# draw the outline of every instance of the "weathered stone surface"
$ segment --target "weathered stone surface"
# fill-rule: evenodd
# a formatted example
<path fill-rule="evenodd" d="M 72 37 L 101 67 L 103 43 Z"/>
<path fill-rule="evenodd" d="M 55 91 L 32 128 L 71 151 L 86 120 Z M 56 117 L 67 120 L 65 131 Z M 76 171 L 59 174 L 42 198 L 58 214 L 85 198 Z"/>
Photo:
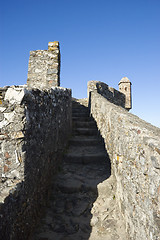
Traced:
<path fill-rule="evenodd" d="M 95 120 L 98 128 L 105 142 L 105 146 L 110 157 L 112 168 L 112 173 L 115 177 L 117 186 L 115 193 L 115 200 L 120 209 L 126 224 L 126 230 L 128 233 L 128 238 L 133 240 L 146 239 L 155 240 L 159 239 L 160 225 L 160 204 L 159 206 L 160 172 L 159 166 L 160 160 L 160 155 L 156 149 L 160 149 L 160 129 L 149 124 L 119 107 L 111 103 L 100 94 L 95 91 L 91 92 L 90 107 L 91 114 Z"/>
<path fill-rule="evenodd" d="M 35 88 L 42 89 L 61 86 L 60 85 L 60 57 L 59 42 L 55 41 L 56 42 L 49 42 L 48 46 L 48 50 L 43 50 L 31 51 L 30 54 L 28 69 L 28 75 L 27 84 L 29 88 Z"/>
<path fill-rule="evenodd" d="M 25 89 L 23 86 L 22 88 L 13 86 L 13 87 L 8 88 L 8 90 L 6 92 L 4 100 L 7 100 L 11 103 L 9 104 L 13 104 L 15 103 L 19 104 L 21 103 L 25 93 Z"/>
<path fill-rule="evenodd" d="M 36 89 L 31 90 L 21 87 L 12 86 L 6 90 L 3 100 L 3 105 L 0 110 L 3 115 L 3 119 L 0 123 L 0 174 L 1 179 L 0 186 L 0 235 L 6 240 L 28 239 L 28 235 L 36 222 L 39 215 L 42 211 L 49 193 L 51 176 L 55 174 L 61 162 L 64 147 L 66 146 L 71 130 L 71 90 L 62 88 L 54 88 L 42 91 Z"/>
<path fill-rule="evenodd" d="M 1 111 L 0 113 L 0 122 L 3 121 L 4 117 L 4 115 Z"/>
<path fill-rule="evenodd" d="M 124 93 L 120 92 L 104 83 L 99 81 L 89 81 L 88 84 L 88 99 L 90 95 L 93 91 L 96 91 L 104 97 L 109 101 L 115 104 L 124 108 L 126 107 L 126 98 Z M 131 96 L 130 97 L 131 99 Z M 90 102 L 89 103 L 90 105 Z"/>

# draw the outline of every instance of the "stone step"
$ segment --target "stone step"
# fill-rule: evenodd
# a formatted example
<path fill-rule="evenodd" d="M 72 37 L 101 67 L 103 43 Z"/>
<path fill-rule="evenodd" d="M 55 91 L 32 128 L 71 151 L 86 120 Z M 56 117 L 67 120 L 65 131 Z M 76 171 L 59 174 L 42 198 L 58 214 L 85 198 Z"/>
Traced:
<path fill-rule="evenodd" d="M 72 103 L 72 110 L 75 109 L 79 109 L 84 110 L 88 109 L 88 108 L 82 105 L 73 105 Z"/>
<path fill-rule="evenodd" d="M 57 179 L 55 183 L 56 187 L 57 188 L 62 192 L 68 194 L 81 192 L 86 191 L 90 191 L 95 192 L 97 191 L 97 187 L 98 183 L 102 181 L 106 178 L 107 174 L 105 173 L 102 174 L 104 175 L 96 176 L 96 172 L 92 177 L 87 178 L 86 176 L 77 176 L 74 174 L 70 175 L 70 174 L 63 176 L 62 177 Z M 75 164 L 78 166 L 78 163 Z M 80 171 L 81 173 L 81 169 L 79 169 Z M 82 166 L 81 167 L 82 169 Z"/>
<path fill-rule="evenodd" d="M 78 106 L 84 107 L 88 107 L 88 104 L 83 104 L 79 102 L 73 101 L 72 102 L 72 106 L 76 106 L 80 107 Z"/>
<path fill-rule="evenodd" d="M 65 175 L 62 179 L 58 179 L 56 186 L 57 187 L 64 193 L 71 193 L 80 192 L 82 187 L 83 182 L 78 179 L 73 179 L 73 177 L 69 178 L 70 177 L 65 178 Z"/>
<path fill-rule="evenodd" d="M 89 113 L 87 112 L 72 112 L 72 117 L 89 117 Z"/>
<path fill-rule="evenodd" d="M 102 152 L 103 153 L 91 154 L 84 154 L 86 155 L 81 154 L 77 155 L 79 154 L 75 154 L 71 153 L 66 155 L 64 159 L 66 161 L 68 161 L 72 163 L 78 163 L 87 164 L 94 163 L 98 163 L 102 162 L 107 161 L 108 158 L 106 154 Z"/>
<path fill-rule="evenodd" d="M 91 136 L 95 135 L 95 137 L 98 133 L 96 128 L 74 128 L 73 131 L 73 135 L 80 135 Z"/>
<path fill-rule="evenodd" d="M 77 116 L 72 116 L 72 120 L 73 122 L 78 121 L 85 122 L 83 121 L 88 122 L 94 121 L 92 120 L 94 119 L 88 116 L 83 116 L 79 117 Z"/>
<path fill-rule="evenodd" d="M 74 121 L 73 124 L 73 128 L 77 127 L 80 128 L 92 128 L 96 127 L 96 125 L 95 121 L 88 121 L 90 122 L 82 121 Z"/>
<path fill-rule="evenodd" d="M 77 113 L 82 112 L 89 113 L 89 109 L 87 108 L 82 108 L 78 107 L 80 108 L 72 108 L 72 113 Z"/>
<path fill-rule="evenodd" d="M 73 137 L 70 141 L 70 145 L 75 146 L 95 146 L 101 143 L 99 138 L 96 136 L 86 136 L 88 137 L 84 136 L 77 136 Z"/>
<path fill-rule="evenodd" d="M 82 164 L 96 163 L 103 162 L 108 160 L 108 156 L 103 146 L 97 147 L 89 147 L 83 146 L 85 147 L 80 146 L 82 147 L 70 147 L 69 151 L 67 153 L 64 158 L 65 160 L 66 161 L 74 163 L 84 163 Z"/>

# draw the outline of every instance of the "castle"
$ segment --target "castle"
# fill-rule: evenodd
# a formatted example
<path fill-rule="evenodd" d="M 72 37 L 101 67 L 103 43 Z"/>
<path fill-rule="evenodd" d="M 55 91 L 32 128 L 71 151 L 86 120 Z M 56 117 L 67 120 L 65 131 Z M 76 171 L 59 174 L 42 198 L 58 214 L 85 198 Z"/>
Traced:
<path fill-rule="evenodd" d="M 29 239 L 30 233 L 36 224 L 40 214 L 40 209 L 45 208 L 47 198 L 50 191 L 50 187 L 53 177 L 61 166 L 62 161 L 66 147 L 71 137 L 73 125 L 72 120 L 72 107 L 73 101 L 70 89 L 60 87 L 60 48 L 58 42 L 50 42 L 47 50 L 30 51 L 27 86 L 13 86 L 0 89 L 0 172 L 1 176 L 0 189 L 0 239 L 12 240 L 23 239 Z M 126 239 L 133 240 L 156 240 L 160 239 L 160 177 L 159 173 L 160 169 L 160 129 L 153 126 L 134 115 L 128 112 L 132 108 L 131 89 L 131 83 L 126 76 L 119 81 L 119 92 L 101 81 L 88 81 L 88 99 L 75 100 L 81 107 L 85 107 L 95 122 L 103 142 L 111 163 L 111 180 L 104 181 L 103 186 L 103 191 L 98 189 L 98 197 L 104 199 L 108 199 L 107 190 L 113 188 L 110 192 L 110 203 L 115 201 L 116 210 L 119 217 L 124 224 L 126 235 Z M 95 221 L 95 227 L 99 227 L 101 236 L 99 239 L 103 239 L 103 231 Z M 93 219 L 99 220 L 95 217 L 93 212 Z"/>

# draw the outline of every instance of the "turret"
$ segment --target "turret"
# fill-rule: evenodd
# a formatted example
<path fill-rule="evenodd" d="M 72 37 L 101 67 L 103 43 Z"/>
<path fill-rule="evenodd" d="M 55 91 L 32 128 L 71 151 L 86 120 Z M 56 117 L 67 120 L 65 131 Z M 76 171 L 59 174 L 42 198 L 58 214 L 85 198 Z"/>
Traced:
<path fill-rule="evenodd" d="M 126 77 L 123 77 L 120 81 L 118 85 L 119 85 L 119 91 L 123 93 L 124 94 L 126 98 L 125 103 L 125 108 L 129 111 L 132 107 L 132 103 L 131 88 L 131 84 L 130 80 Z"/>

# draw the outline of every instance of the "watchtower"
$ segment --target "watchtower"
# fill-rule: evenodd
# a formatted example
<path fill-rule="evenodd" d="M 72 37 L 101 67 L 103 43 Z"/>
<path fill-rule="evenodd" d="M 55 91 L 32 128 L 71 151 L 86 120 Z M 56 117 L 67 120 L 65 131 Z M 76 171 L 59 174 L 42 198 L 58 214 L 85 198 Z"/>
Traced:
<path fill-rule="evenodd" d="M 120 81 L 118 85 L 119 85 L 119 91 L 123 93 L 124 94 L 126 98 L 125 101 L 125 108 L 129 111 L 132 107 L 132 102 L 131 89 L 131 85 L 132 85 L 130 81 L 127 77 L 123 77 Z"/>

